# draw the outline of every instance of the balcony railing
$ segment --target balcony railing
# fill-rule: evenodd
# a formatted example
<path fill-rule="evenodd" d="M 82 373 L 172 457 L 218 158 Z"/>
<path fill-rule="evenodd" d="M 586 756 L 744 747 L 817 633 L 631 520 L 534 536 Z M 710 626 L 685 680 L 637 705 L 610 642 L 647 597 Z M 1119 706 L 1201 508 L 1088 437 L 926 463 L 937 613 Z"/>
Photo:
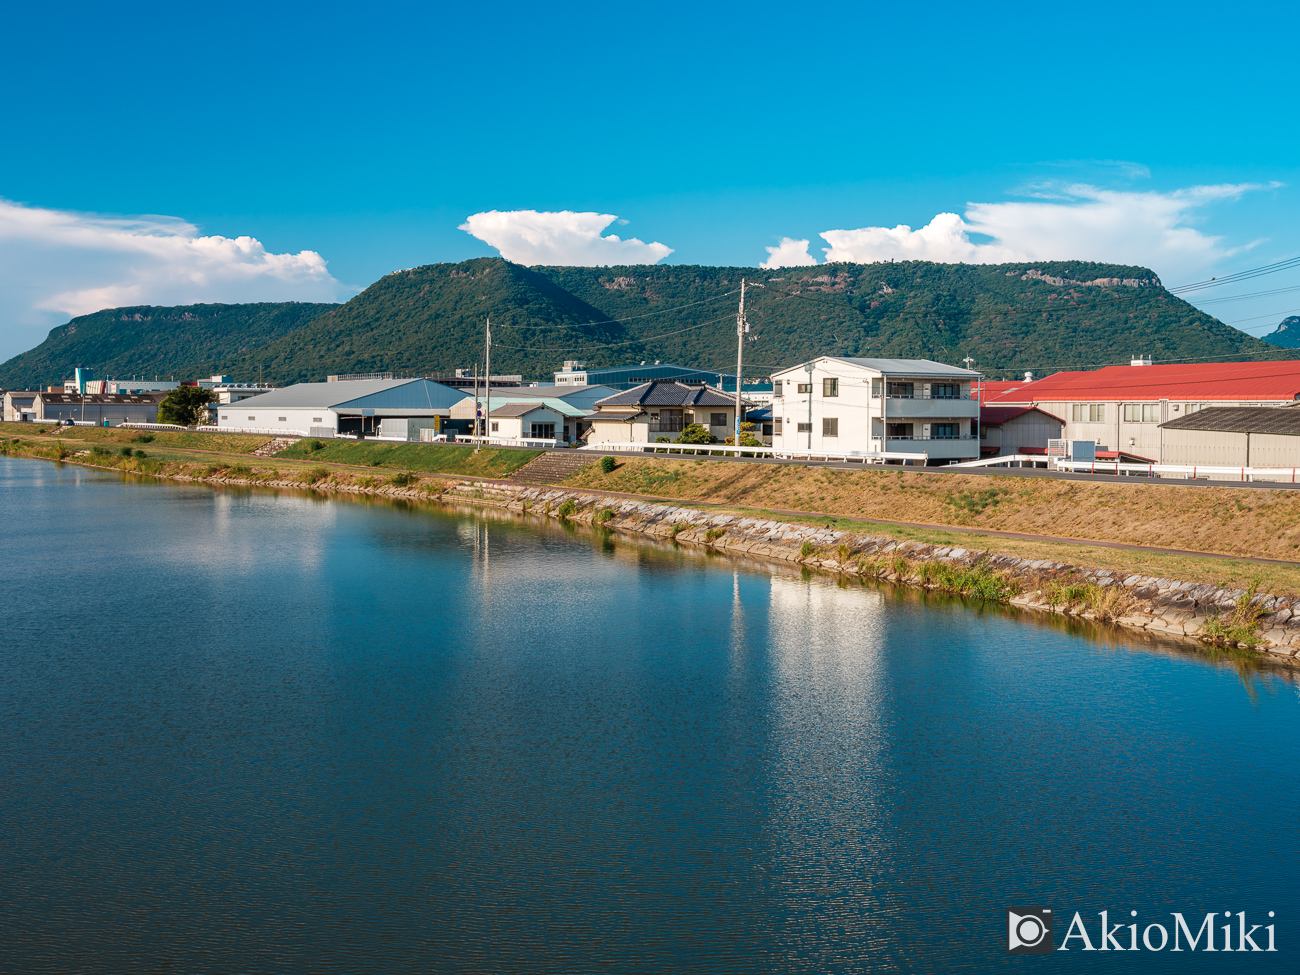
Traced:
<path fill-rule="evenodd" d="M 927 436 L 901 435 L 887 434 L 884 439 L 891 440 L 907 440 L 911 441 L 932 440 L 943 440 L 947 441 L 962 440 L 977 440 L 981 438 L 967 434 L 948 436 Z M 878 436 L 874 439 L 881 439 Z"/>
<path fill-rule="evenodd" d="M 941 395 L 928 395 L 895 393 L 891 392 L 887 397 L 889 399 L 915 399 L 938 400 L 970 400 L 974 398 L 971 394 Z M 880 398 L 878 394 L 873 393 L 872 399 Z"/>
<path fill-rule="evenodd" d="M 652 420 L 649 426 L 649 433 L 679 433 L 683 432 L 685 424 L 681 418 L 671 419 Z"/>

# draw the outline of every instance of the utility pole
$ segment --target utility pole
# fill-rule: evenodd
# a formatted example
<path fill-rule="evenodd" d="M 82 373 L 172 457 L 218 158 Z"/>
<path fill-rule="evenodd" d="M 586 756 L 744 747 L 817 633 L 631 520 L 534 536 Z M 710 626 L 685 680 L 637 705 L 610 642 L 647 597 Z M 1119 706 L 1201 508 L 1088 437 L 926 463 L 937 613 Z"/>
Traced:
<path fill-rule="evenodd" d="M 485 370 L 486 400 L 484 412 L 485 438 L 490 438 L 491 426 L 490 420 L 491 406 L 491 376 L 490 359 L 491 345 L 490 316 L 486 319 L 485 336 Z"/>
<path fill-rule="evenodd" d="M 743 344 L 749 328 L 745 315 L 746 280 L 742 278 L 737 324 L 738 348 L 737 357 L 735 410 L 735 427 L 733 444 L 739 449 L 741 436 L 742 406 Z M 765 287 L 756 283 L 755 287 Z"/>
<path fill-rule="evenodd" d="M 746 282 L 743 277 L 737 319 L 738 350 L 737 354 L 734 435 L 733 443 L 739 457 L 739 450 L 741 434 L 742 410 L 742 399 L 741 395 L 743 360 L 743 347 L 744 337 L 749 328 L 745 319 L 745 300 Z"/>
<path fill-rule="evenodd" d="M 808 449 L 811 453 L 813 435 L 812 433 L 813 411 L 813 385 L 814 364 L 811 362 L 805 364 L 805 369 L 808 374 L 808 436 L 807 443 Z"/>
<path fill-rule="evenodd" d="M 474 401 L 472 421 L 472 437 L 478 437 L 480 432 L 479 427 L 480 404 L 478 379 L 479 373 L 479 369 L 477 361 L 475 361 L 474 368 L 473 391 L 474 389 Z M 474 452 L 477 453 L 479 449 L 479 445 L 475 444 Z"/>

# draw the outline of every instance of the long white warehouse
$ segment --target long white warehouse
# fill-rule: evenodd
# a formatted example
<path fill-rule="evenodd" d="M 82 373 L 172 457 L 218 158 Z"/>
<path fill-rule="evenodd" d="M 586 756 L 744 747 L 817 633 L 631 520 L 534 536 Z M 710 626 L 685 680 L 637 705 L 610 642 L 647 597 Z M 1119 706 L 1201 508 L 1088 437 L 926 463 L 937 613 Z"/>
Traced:
<path fill-rule="evenodd" d="M 421 378 L 388 380 L 366 380 L 299 384 L 265 393 L 238 403 L 221 404 L 217 412 L 217 426 L 234 430 L 247 429 L 317 437 L 332 437 L 338 434 L 379 436 L 407 440 L 419 440 L 421 429 L 441 429 L 450 415 L 453 406 L 468 398 L 467 392 Z"/>

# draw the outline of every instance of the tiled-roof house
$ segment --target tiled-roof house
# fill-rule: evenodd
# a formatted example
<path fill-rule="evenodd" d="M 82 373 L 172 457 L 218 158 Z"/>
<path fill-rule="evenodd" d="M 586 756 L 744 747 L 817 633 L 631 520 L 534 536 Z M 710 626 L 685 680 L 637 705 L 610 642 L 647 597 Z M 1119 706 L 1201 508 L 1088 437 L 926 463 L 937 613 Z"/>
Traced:
<path fill-rule="evenodd" d="M 734 434 L 735 416 L 735 397 L 708 385 L 686 384 L 673 381 L 651 381 L 598 401 L 588 419 L 591 425 L 588 443 L 647 442 L 677 439 L 687 425 L 700 424 L 719 440 Z M 749 404 L 742 401 L 742 409 Z"/>

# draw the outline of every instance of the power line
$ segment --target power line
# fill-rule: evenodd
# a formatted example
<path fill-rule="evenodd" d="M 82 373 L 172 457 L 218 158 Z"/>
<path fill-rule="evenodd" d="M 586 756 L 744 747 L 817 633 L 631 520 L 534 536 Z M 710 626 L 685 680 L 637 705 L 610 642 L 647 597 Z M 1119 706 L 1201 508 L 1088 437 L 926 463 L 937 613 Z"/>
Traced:
<path fill-rule="evenodd" d="M 1171 294 L 1179 295 L 1222 286 L 1294 268 L 1300 267 L 1300 256 L 1220 277 L 1214 277 L 1210 279 L 1166 289 Z"/>
<path fill-rule="evenodd" d="M 719 300 L 738 293 L 739 288 L 725 293 L 675 306 L 660 309 L 640 315 L 617 319 L 613 319 L 576 324 L 547 324 L 543 325 L 511 324 L 503 325 L 499 323 L 498 327 L 550 329 L 555 328 L 584 328 L 612 324 L 618 324 L 664 314 L 686 308 Z"/>
<path fill-rule="evenodd" d="M 502 346 L 498 343 L 495 344 L 497 348 L 505 348 L 517 351 L 544 352 L 580 352 L 584 349 L 605 348 L 610 348 L 628 345 L 644 344 L 654 340 L 690 331 L 723 321 L 727 320 L 733 316 L 719 318 L 658 335 L 644 337 L 615 343 L 589 344 L 579 347 L 567 347 L 539 348 L 527 346 L 519 347 Z"/>

